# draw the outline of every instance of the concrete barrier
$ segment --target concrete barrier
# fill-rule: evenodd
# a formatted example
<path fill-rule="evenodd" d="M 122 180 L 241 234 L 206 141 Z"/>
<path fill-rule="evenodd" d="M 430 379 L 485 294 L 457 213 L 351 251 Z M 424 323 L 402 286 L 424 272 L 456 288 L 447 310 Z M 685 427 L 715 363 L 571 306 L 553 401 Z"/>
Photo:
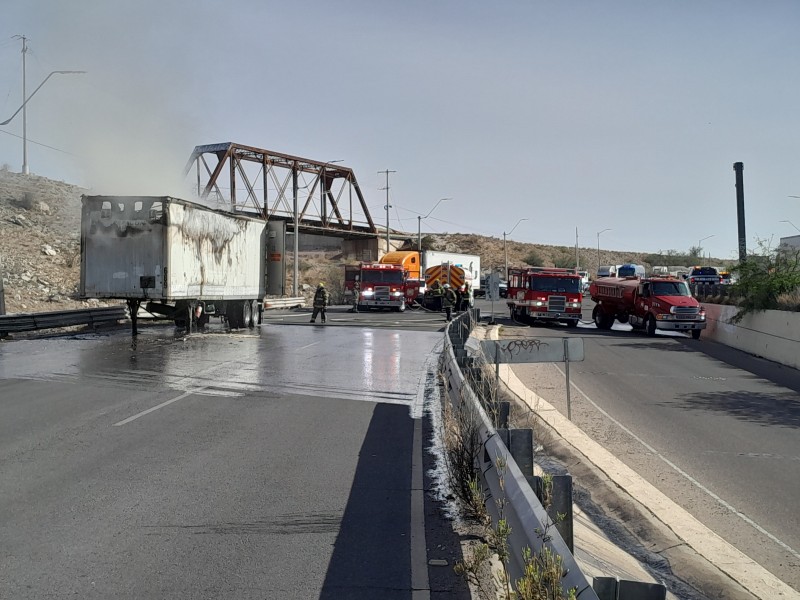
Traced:
<path fill-rule="evenodd" d="M 703 303 L 707 316 L 707 327 L 703 334 L 703 338 L 712 340 L 793 368 L 800 368 L 800 313 L 796 312 L 769 310 L 746 315 L 739 324 L 730 323 L 730 319 L 737 314 L 738 308 L 734 306 L 709 304 Z"/>

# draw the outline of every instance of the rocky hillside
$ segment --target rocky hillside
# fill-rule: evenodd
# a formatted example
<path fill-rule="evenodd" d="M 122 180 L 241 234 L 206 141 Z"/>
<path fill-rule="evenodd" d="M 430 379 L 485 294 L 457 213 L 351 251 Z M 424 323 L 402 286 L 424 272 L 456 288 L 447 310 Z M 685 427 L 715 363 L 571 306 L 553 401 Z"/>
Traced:
<path fill-rule="evenodd" d="M 79 249 L 80 197 L 85 190 L 76 186 L 32 175 L 26 176 L 0 168 L 0 271 L 4 283 L 6 309 L 8 313 L 52 311 L 84 307 L 95 303 L 78 301 L 77 288 L 79 278 Z"/>
<path fill-rule="evenodd" d="M 77 297 L 80 253 L 80 196 L 87 191 L 83 188 L 33 175 L 24 176 L 4 168 L 0 172 L 0 269 L 5 289 L 6 311 L 10 313 L 53 311 L 99 305 L 95 300 L 82 301 Z M 461 234 L 427 236 L 433 249 L 480 255 L 484 270 L 502 269 L 505 258 L 502 238 Z M 339 253 L 303 253 L 299 267 L 301 283 L 313 288 L 319 280 L 329 282 L 334 290 L 343 271 Z M 575 248 L 524 243 L 508 240 L 507 245 L 509 266 L 524 266 L 534 253 L 542 266 L 553 266 L 574 258 Z M 601 250 L 601 264 L 642 263 L 645 254 Z M 579 248 L 580 264 L 591 271 L 596 270 L 597 256 L 596 248 Z"/>

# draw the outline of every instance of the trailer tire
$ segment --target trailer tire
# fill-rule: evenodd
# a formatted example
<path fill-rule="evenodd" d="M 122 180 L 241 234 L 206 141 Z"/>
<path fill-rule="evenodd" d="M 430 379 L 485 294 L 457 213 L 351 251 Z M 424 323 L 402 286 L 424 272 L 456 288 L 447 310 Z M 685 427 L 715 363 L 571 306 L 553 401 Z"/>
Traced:
<path fill-rule="evenodd" d="M 253 318 L 251 302 L 246 300 L 240 302 L 241 320 L 241 327 L 244 328 L 246 327 L 249 328 L 253 327 L 252 322 Z"/>
<path fill-rule="evenodd" d="M 651 315 L 647 315 L 645 322 L 645 328 L 646 334 L 650 337 L 654 337 L 656 334 L 656 319 Z"/>
<path fill-rule="evenodd" d="M 245 304 L 249 305 L 249 319 L 247 323 L 248 328 L 252 329 L 258 324 L 259 320 L 259 304 L 257 300 L 253 300 L 249 301 L 245 301 Z"/>

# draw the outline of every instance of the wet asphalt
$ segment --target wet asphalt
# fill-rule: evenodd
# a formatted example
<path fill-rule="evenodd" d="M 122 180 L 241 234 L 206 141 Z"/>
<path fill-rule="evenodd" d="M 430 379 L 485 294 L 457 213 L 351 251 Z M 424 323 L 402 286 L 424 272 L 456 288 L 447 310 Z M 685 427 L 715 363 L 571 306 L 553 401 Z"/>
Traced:
<path fill-rule="evenodd" d="M 375 313 L 363 316 L 332 310 L 325 325 L 310 325 L 307 311 L 271 313 L 257 329 L 228 332 L 213 321 L 206 332 L 187 336 L 171 327 L 140 322 L 140 335 L 133 340 L 126 329 L 22 339 L 0 345 L 0 598 L 412 598 L 412 570 L 434 559 L 446 561 L 447 567 L 430 566 L 425 574 L 431 598 L 467 598 L 467 587 L 451 570 L 460 553 L 459 540 L 431 497 L 425 494 L 423 557 L 412 542 L 415 525 L 411 499 L 413 458 L 420 455 L 425 474 L 433 465 L 431 456 L 414 447 L 414 424 L 424 420 L 423 439 L 432 435 L 422 407 L 432 391 L 425 378 L 442 338 L 443 315 Z M 397 330 L 397 319 L 408 321 L 404 331 Z M 425 490 L 433 484 L 424 476 Z"/>

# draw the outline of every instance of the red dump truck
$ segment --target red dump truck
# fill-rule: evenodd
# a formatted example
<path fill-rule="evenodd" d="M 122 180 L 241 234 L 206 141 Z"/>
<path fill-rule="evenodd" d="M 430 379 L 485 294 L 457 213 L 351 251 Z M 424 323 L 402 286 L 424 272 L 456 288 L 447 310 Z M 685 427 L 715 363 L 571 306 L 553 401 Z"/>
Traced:
<path fill-rule="evenodd" d="M 596 305 L 593 311 L 593 318 L 598 329 L 611 329 L 615 319 L 622 323 L 630 323 L 634 330 L 644 330 L 649 336 L 654 336 L 657 330 L 689 331 L 694 339 L 699 339 L 702 330 L 706 328 L 706 315 L 704 309 L 691 294 L 686 283 L 673 277 L 626 278 L 606 277 L 597 279 L 590 286 L 590 295 Z"/>

